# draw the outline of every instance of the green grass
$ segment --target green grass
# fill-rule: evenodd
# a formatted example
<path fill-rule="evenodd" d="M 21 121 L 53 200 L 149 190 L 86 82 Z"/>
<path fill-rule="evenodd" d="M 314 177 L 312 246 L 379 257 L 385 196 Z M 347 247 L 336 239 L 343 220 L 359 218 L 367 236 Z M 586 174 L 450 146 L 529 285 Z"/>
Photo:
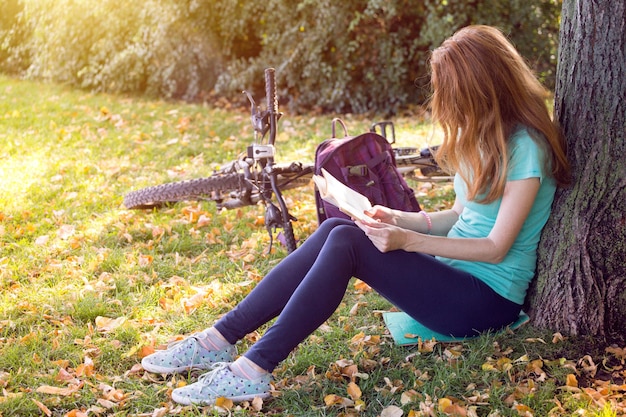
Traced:
<path fill-rule="evenodd" d="M 56 415 L 159 415 L 160 408 L 181 416 L 214 415 L 215 409 L 178 408 L 168 399 L 170 390 L 187 379 L 183 375 L 162 380 L 135 368 L 146 348 L 165 344 L 171 336 L 201 330 L 240 301 L 261 277 L 287 254 L 281 247 L 265 255 L 269 241 L 264 228 L 256 222 L 262 212 L 257 206 L 219 213 L 210 203 L 181 204 L 166 210 L 150 212 L 126 211 L 122 205 L 123 194 L 136 188 L 206 175 L 215 167 L 235 158 L 251 140 L 252 133 L 245 110 L 91 94 L 53 85 L 20 81 L 0 77 L 0 387 L 0 416 Z M 378 312 L 392 307 L 375 294 L 351 288 L 339 310 L 274 372 L 279 396 L 264 403 L 260 413 L 247 404 L 229 410 L 233 415 L 376 416 L 397 406 L 411 416 L 449 416 L 448 403 L 477 416 L 561 415 L 610 416 L 615 412 L 577 389 L 565 389 L 569 373 L 595 389 L 594 379 L 578 360 L 588 353 L 599 363 L 604 359 L 616 366 L 615 359 L 579 338 L 552 343 L 553 334 L 527 326 L 514 334 L 489 335 L 458 345 L 435 345 L 432 350 L 394 347 Z M 279 159 L 312 161 L 316 144 L 330 135 L 330 116 L 284 117 L 280 124 Z M 296 222 L 297 238 L 306 238 L 316 227 L 312 186 L 287 194 Z M 408 116 L 395 119 L 399 146 L 423 146 L 437 143 L 437 134 L 424 120 Z M 449 206 L 452 198 L 449 186 L 413 184 L 420 191 L 420 201 L 428 210 Z M 352 405 L 326 404 L 329 394 L 350 400 L 345 365 L 355 364 L 359 373 L 354 379 L 363 393 Z M 372 119 L 343 115 L 352 134 L 367 130 Z M 200 214 L 211 218 L 209 225 L 197 225 Z M 253 342 L 255 335 L 241 342 L 240 352 Z"/>

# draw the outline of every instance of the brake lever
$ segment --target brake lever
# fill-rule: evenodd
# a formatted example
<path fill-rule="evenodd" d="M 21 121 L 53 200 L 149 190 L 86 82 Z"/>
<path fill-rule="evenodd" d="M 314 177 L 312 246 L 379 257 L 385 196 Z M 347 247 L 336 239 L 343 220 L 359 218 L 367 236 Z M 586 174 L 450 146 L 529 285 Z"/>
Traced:
<path fill-rule="evenodd" d="M 261 112 L 254 100 L 252 96 L 249 92 L 244 90 L 242 93 L 246 94 L 251 106 L 251 122 L 253 127 L 256 132 L 260 133 L 262 138 L 266 134 L 270 127 L 269 122 L 269 112 L 267 111 Z"/>

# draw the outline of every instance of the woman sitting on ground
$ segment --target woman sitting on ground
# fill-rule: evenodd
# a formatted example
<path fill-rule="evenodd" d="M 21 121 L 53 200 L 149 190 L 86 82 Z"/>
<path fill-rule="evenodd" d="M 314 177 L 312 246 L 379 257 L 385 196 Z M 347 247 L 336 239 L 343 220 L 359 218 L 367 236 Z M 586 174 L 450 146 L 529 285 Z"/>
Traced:
<path fill-rule="evenodd" d="M 412 213 L 376 206 L 368 214 L 372 221 L 328 219 L 295 251 L 284 259 L 233 309 L 212 326 L 142 360 L 145 371 L 165 374 L 198 369 L 209 369 L 195 383 L 173 390 L 171 399 L 182 404 L 212 404 L 220 396 L 239 401 L 269 396 L 272 371 L 293 349 L 332 315 L 340 303 L 352 277 L 358 277 L 400 309 L 434 331 L 461 337 L 499 329 L 515 321 L 521 309 L 528 286 L 535 273 L 537 248 L 541 231 L 549 216 L 556 186 L 568 183 L 569 171 L 562 135 L 551 119 L 546 104 L 546 92 L 516 50 L 499 30 L 485 26 L 470 26 L 460 30 L 433 52 L 431 57 L 432 117 L 443 128 L 444 140 L 437 153 L 437 160 L 443 168 L 456 173 L 454 183 L 456 199 L 451 209 L 432 213 Z M 276 317 L 276 321 L 244 355 L 236 357 L 235 343 L 246 335 Z"/>

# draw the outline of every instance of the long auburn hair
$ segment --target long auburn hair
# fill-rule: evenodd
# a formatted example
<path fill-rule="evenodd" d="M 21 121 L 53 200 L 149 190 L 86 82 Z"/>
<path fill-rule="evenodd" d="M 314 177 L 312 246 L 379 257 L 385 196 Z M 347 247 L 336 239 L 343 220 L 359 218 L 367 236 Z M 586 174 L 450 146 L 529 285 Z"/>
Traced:
<path fill-rule="evenodd" d="M 431 58 L 431 79 L 433 90 L 431 101 L 433 117 L 443 128 L 444 140 L 436 153 L 437 161 L 443 168 L 460 175 L 468 186 L 467 199 L 489 204 L 504 194 L 508 164 L 507 140 L 518 124 L 526 125 L 536 141 L 543 143 L 548 155 L 547 162 L 550 172 L 560 186 L 569 183 L 569 165 L 566 155 L 564 138 L 558 125 L 551 119 L 546 103 L 548 92 L 540 83 L 521 56 L 500 30 L 488 26 L 476 25 L 462 28 L 433 51 Z"/>

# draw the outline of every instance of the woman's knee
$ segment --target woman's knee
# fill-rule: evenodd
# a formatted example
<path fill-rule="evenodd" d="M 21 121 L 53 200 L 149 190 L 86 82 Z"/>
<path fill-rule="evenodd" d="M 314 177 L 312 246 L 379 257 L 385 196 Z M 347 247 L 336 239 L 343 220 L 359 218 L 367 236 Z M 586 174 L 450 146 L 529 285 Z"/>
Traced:
<path fill-rule="evenodd" d="M 359 252 L 362 248 L 362 245 L 371 243 L 363 231 L 357 227 L 351 220 L 348 224 L 344 223 L 337 223 L 330 232 L 325 246 L 333 250 L 344 253 L 347 251 L 355 251 Z"/>
<path fill-rule="evenodd" d="M 336 218 L 330 218 L 326 220 L 321 224 L 319 228 L 322 229 L 333 229 L 338 226 L 345 225 L 354 225 L 354 223 L 350 220 L 334 217 Z"/>

